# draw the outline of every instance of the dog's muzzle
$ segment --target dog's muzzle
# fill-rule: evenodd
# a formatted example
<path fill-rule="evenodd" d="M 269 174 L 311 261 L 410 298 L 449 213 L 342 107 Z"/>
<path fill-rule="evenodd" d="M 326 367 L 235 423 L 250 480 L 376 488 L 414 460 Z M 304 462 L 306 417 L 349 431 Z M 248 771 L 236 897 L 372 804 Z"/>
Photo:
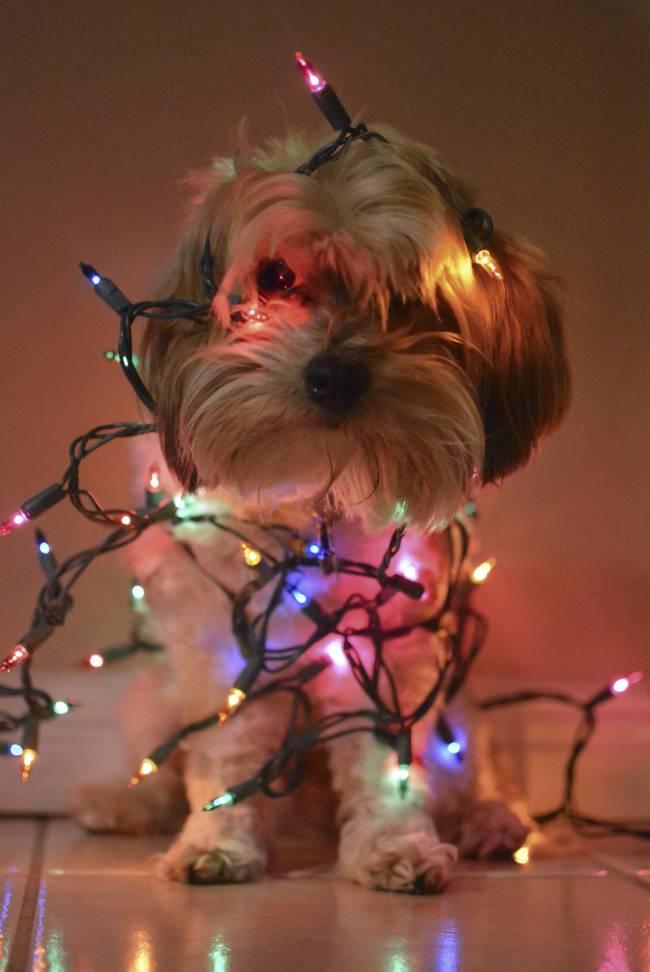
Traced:
<path fill-rule="evenodd" d="M 348 355 L 339 351 L 323 351 L 310 360 L 304 371 L 304 381 L 310 400 L 320 406 L 332 415 L 340 416 L 351 410 L 368 388 L 370 381 L 369 371 L 357 355 Z"/>

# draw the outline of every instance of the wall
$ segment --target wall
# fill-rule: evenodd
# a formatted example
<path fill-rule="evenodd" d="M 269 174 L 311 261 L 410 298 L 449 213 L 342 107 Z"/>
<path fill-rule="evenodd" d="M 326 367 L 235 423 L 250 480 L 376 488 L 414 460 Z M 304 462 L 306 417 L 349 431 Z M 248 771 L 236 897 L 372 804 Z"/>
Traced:
<path fill-rule="evenodd" d="M 93 262 L 135 297 L 141 293 L 172 247 L 183 211 L 180 177 L 225 148 L 243 114 L 258 137 L 320 122 L 291 61 L 298 46 L 329 75 L 351 110 L 362 109 L 365 119 L 383 118 L 438 149 L 447 160 L 481 184 L 482 200 L 500 226 L 529 237 L 549 253 L 566 283 L 576 398 L 570 417 L 529 470 L 483 496 L 481 525 L 486 550 L 498 558 L 500 567 L 480 597 L 493 625 L 482 667 L 554 686 L 571 676 L 594 684 L 647 663 L 647 594 L 643 586 L 648 538 L 647 383 L 643 286 L 648 268 L 647 152 L 640 131 L 649 89 L 643 74 L 647 21 L 635 3 L 426 2 L 213 2 L 103 3 L 92 1 L 8 6 L 3 13 L 3 184 L 1 376 L 2 393 L 0 509 L 6 513 L 62 471 L 69 439 L 96 423 L 136 416 L 131 393 L 100 351 L 115 344 L 115 318 L 90 294 L 76 267 L 79 258 Z M 78 607 L 65 630 L 43 650 L 41 665 L 54 665 L 121 638 L 128 624 L 127 582 L 116 560 L 98 564 L 78 588 Z M 26 629 L 39 579 L 28 531 L 0 541 L 0 642 L 8 646 Z M 45 527 L 61 555 L 93 541 L 98 533 L 64 507 L 47 516 Z M 108 501 L 121 502 L 129 475 L 126 451 L 96 459 L 90 478 Z"/>

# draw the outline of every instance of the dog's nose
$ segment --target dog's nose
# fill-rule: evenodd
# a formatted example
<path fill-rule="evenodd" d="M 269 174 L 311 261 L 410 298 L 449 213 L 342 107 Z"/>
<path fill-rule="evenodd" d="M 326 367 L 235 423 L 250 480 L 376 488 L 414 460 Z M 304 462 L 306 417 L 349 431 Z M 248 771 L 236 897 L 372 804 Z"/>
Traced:
<path fill-rule="evenodd" d="M 310 360 L 304 371 L 304 380 L 310 400 L 332 413 L 341 414 L 352 408 L 367 389 L 370 378 L 368 370 L 358 357 L 335 351 L 323 351 Z"/>

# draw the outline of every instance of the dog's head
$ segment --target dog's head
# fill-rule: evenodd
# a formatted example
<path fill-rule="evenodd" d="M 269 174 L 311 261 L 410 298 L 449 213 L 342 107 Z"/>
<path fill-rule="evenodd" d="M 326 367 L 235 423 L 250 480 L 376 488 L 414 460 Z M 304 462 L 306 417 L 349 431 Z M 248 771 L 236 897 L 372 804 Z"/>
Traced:
<path fill-rule="evenodd" d="M 338 156 L 309 174 L 294 171 L 315 149 L 292 138 L 261 153 L 218 161 L 204 179 L 198 205 L 155 296 L 205 300 L 202 255 L 208 238 L 216 294 L 209 323 L 181 319 L 149 323 L 145 340 L 147 375 L 157 406 L 161 438 L 168 463 L 186 489 L 221 484 L 267 508 L 288 501 L 323 501 L 376 527 L 399 517 L 426 530 L 441 527 L 462 503 L 472 482 L 493 483 L 525 463 L 538 440 L 556 426 L 567 408 L 570 384 L 560 312 L 551 275 L 541 253 L 496 231 L 490 236 L 487 266 L 475 263 L 474 228 L 466 220 L 475 203 L 470 190 L 427 149 L 382 126 L 374 128 L 386 138 L 352 139 Z"/>

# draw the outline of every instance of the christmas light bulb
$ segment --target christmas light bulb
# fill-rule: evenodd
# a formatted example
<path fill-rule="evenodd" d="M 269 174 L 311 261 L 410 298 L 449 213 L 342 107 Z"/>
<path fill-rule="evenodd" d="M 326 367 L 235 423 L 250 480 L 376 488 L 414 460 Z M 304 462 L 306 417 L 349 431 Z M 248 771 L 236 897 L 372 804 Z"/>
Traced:
<path fill-rule="evenodd" d="M 80 265 L 82 272 L 92 285 L 96 288 L 102 281 L 102 277 L 91 265 L 82 263 Z"/>
<path fill-rule="evenodd" d="M 23 644 L 17 644 L 9 656 L 7 656 L 0 664 L 0 672 L 7 672 L 26 659 L 30 655 L 28 650 Z"/>
<path fill-rule="evenodd" d="M 627 676 L 618 678 L 610 684 L 610 690 L 612 694 L 620 695 L 633 685 L 638 683 L 643 677 L 643 672 L 637 671 Z"/>
<path fill-rule="evenodd" d="M 210 811 L 225 806 L 231 806 L 234 802 L 234 795 L 229 791 L 227 791 L 205 804 L 203 808 L 204 811 Z"/>
<path fill-rule="evenodd" d="M 226 722 L 239 707 L 246 698 L 246 693 L 237 687 L 233 687 L 229 691 L 227 695 L 224 707 L 219 713 L 218 719 L 220 723 Z"/>
<path fill-rule="evenodd" d="M 104 657 L 100 654 L 94 652 L 87 660 L 87 665 L 92 668 L 98 669 L 103 667 L 105 663 Z"/>
<path fill-rule="evenodd" d="M 318 557 L 322 554 L 322 549 L 319 543 L 312 541 L 305 544 L 305 553 L 311 556 Z"/>
<path fill-rule="evenodd" d="M 408 557 L 403 557 L 397 565 L 397 569 L 398 573 L 407 578 L 414 581 L 418 580 L 418 568 L 414 561 Z"/>
<path fill-rule="evenodd" d="M 258 567 L 262 560 L 262 555 L 260 551 L 256 549 L 246 542 L 242 542 L 241 547 L 246 565 L 250 567 Z"/>
<path fill-rule="evenodd" d="M 405 517 L 407 512 L 408 506 L 407 501 L 403 499 L 398 499 L 395 504 L 392 515 L 392 520 L 396 522 L 402 521 Z"/>
<path fill-rule="evenodd" d="M 407 793 L 409 784 L 410 774 L 410 764 L 402 763 L 398 765 L 396 774 L 398 783 L 398 790 L 400 798 L 404 799 Z"/>
<path fill-rule="evenodd" d="M 490 558 L 480 564 L 471 571 L 470 576 L 472 583 L 479 585 L 485 582 L 496 565 L 496 561 L 494 558 Z"/>
<path fill-rule="evenodd" d="M 101 276 L 92 265 L 81 262 L 80 267 L 83 274 L 89 281 L 97 294 L 110 308 L 120 315 L 130 305 L 129 300 L 119 289 L 111 279 Z"/>
<path fill-rule="evenodd" d="M 28 522 L 29 517 L 23 510 L 19 510 L 3 522 L 0 525 L 0 536 L 4 536 L 8 535 Z"/>
<path fill-rule="evenodd" d="M 22 753 L 22 759 L 21 778 L 23 782 L 27 782 L 30 776 L 37 755 L 36 751 L 30 748 L 25 748 Z"/>
<path fill-rule="evenodd" d="M 46 541 L 41 541 L 38 546 L 39 552 L 41 555 L 46 556 L 51 553 L 51 548 L 50 544 Z"/>
<path fill-rule="evenodd" d="M 145 591 L 142 585 L 136 583 L 132 585 L 131 590 L 131 596 L 134 600 L 138 601 L 144 599 L 145 595 Z"/>
<path fill-rule="evenodd" d="M 306 60 L 301 52 L 296 52 L 294 56 L 305 81 L 311 94 L 318 94 L 326 87 L 327 83 L 323 77 L 314 69 L 310 62 Z"/>
<path fill-rule="evenodd" d="M 294 587 L 290 589 L 290 592 L 295 601 L 301 606 L 304 606 L 309 603 L 309 597 L 305 593 Z"/>
<path fill-rule="evenodd" d="M 132 788 L 139 784 L 142 779 L 157 772 L 158 770 L 158 765 L 149 757 L 145 757 L 142 761 L 135 775 L 131 779 L 128 785 L 128 788 Z"/>
<path fill-rule="evenodd" d="M 447 749 L 450 754 L 455 755 L 460 754 L 462 748 L 460 743 L 455 740 L 447 743 Z"/>
<path fill-rule="evenodd" d="M 11 756 L 15 757 L 19 757 L 23 755 L 23 748 L 19 743 L 14 743 L 9 746 L 9 752 Z"/>
<path fill-rule="evenodd" d="M 335 638 L 326 645 L 324 650 L 336 668 L 343 669 L 347 667 L 347 659 L 340 638 Z"/>
<path fill-rule="evenodd" d="M 185 508 L 186 502 L 184 497 L 182 493 L 179 493 L 174 496 L 173 502 L 177 510 L 182 510 Z"/>
<path fill-rule="evenodd" d="M 70 711 L 71 707 L 70 703 L 64 700 L 56 700 L 52 705 L 52 711 L 58 716 L 65 715 Z"/>
<path fill-rule="evenodd" d="M 502 281 L 503 276 L 499 268 L 490 251 L 486 248 L 483 248 L 474 253 L 472 258 L 474 263 L 481 267 L 493 277 Z"/>
<path fill-rule="evenodd" d="M 125 514 L 120 517 L 120 521 L 123 526 L 130 526 L 132 523 L 132 518 L 129 514 Z"/>
<path fill-rule="evenodd" d="M 160 477 L 158 467 L 155 463 L 151 467 L 149 475 L 148 485 L 147 487 L 149 491 L 156 491 L 160 489 Z"/>
<path fill-rule="evenodd" d="M 515 851 L 512 855 L 513 859 L 517 864 L 524 865 L 529 863 L 530 855 L 529 848 L 525 845 L 523 845 Z"/>
<path fill-rule="evenodd" d="M 301 52 L 296 52 L 295 59 L 310 93 L 316 105 L 334 130 L 342 133 L 351 127 L 351 119 L 334 90 L 306 59 Z"/>

